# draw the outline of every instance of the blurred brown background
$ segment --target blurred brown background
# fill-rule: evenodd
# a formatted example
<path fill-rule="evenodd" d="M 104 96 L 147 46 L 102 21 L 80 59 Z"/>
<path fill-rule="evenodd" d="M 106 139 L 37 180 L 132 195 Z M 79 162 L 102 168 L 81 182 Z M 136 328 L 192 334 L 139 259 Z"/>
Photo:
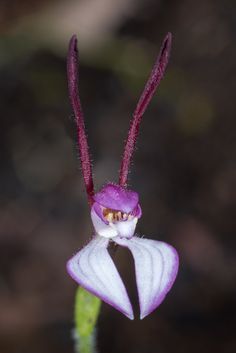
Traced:
<path fill-rule="evenodd" d="M 130 321 L 104 303 L 98 326 L 98 348 L 100 353 L 196 353 L 232 353 L 236 351 L 236 343 L 234 322 L 235 302 L 236 259 L 234 255 L 236 218 L 233 212 L 236 199 L 235 133 L 236 49 L 236 1 L 204 0 L 159 1 L 151 0 L 72 0 L 66 1 L 0 0 L 0 102 L 1 120 L 0 139 L 1 143 L 0 204 L 0 353 L 72 353 L 73 301 L 76 285 L 65 271 L 65 262 L 92 236 L 92 228 L 76 151 L 74 124 L 68 100 L 66 76 L 66 55 L 69 38 L 73 33 L 77 33 L 80 52 L 80 90 L 93 161 L 96 186 L 100 187 L 107 181 L 117 181 L 120 159 L 131 115 L 167 31 L 173 32 L 173 48 L 166 76 L 144 117 L 130 177 L 130 187 L 140 192 L 143 215 L 137 229 L 138 233 L 168 242 L 177 248 L 180 256 L 180 269 L 176 284 L 160 308 L 143 321 Z M 120 270 L 127 285 L 138 317 L 137 297 L 134 282 L 134 269 L 130 254 L 121 248 L 116 258 Z"/>

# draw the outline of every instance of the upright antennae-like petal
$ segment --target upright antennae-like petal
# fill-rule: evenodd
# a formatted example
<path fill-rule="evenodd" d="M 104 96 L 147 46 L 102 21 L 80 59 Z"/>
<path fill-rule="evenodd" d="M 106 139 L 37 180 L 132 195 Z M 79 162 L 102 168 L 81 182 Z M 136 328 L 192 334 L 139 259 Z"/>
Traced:
<path fill-rule="evenodd" d="M 67 262 L 67 269 L 72 278 L 88 291 L 97 296 L 120 311 L 130 319 L 134 319 L 132 307 L 123 283 L 117 270 L 107 250 L 109 239 L 98 236 L 96 236 L 91 242 L 81 250 L 71 259 Z"/>
<path fill-rule="evenodd" d="M 67 68 L 68 84 L 70 101 L 74 111 L 77 128 L 78 142 L 79 151 L 82 170 L 82 172 L 88 197 L 89 203 L 92 204 L 92 198 L 94 191 L 91 162 L 89 155 L 89 151 L 86 134 L 85 132 L 84 119 L 78 92 L 78 58 L 77 43 L 77 39 L 75 35 L 73 35 L 70 41 L 69 46 L 67 61 Z"/>
<path fill-rule="evenodd" d="M 147 239 L 139 238 L 136 236 L 128 240 L 124 238 L 114 238 L 114 241 L 120 245 L 128 248 L 131 252 L 133 256 L 135 264 L 136 279 L 139 298 L 140 310 L 140 318 L 142 319 L 149 314 L 161 304 L 167 293 L 171 288 L 175 280 L 178 270 L 178 256 L 176 250 L 166 243 Z"/>
<path fill-rule="evenodd" d="M 142 117 L 160 82 L 164 75 L 166 67 L 168 63 L 171 45 L 171 33 L 168 33 L 165 38 L 155 64 L 141 96 L 139 100 L 132 118 L 124 150 L 121 166 L 119 179 L 119 183 L 121 186 L 125 186 L 127 182 L 129 167 L 132 156 L 136 142 L 140 124 Z"/>

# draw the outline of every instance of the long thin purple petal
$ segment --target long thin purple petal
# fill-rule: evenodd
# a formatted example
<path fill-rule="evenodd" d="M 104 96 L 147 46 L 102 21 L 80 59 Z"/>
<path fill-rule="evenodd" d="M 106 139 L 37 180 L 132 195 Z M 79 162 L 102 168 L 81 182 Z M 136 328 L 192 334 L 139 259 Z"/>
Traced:
<path fill-rule="evenodd" d="M 171 288 L 175 280 L 178 270 L 178 256 L 176 250 L 166 243 L 147 239 L 139 238 L 136 236 L 129 240 L 122 238 L 114 238 L 114 241 L 120 245 L 128 248 L 131 252 L 133 256 L 135 264 L 136 279 L 139 298 L 140 310 L 140 319 L 142 319 L 158 307 L 164 299 L 167 293 Z"/>
<path fill-rule="evenodd" d="M 72 107 L 75 115 L 75 119 L 77 127 L 77 131 L 79 152 L 83 176 L 87 193 L 90 206 L 93 202 L 92 197 L 94 193 L 93 179 L 92 174 L 92 169 L 87 139 L 85 131 L 84 118 L 79 97 L 78 88 L 78 60 L 77 39 L 75 35 L 73 35 L 70 41 L 69 46 L 67 61 L 67 69 L 68 83 L 69 95 Z"/>
<path fill-rule="evenodd" d="M 131 321 L 134 317 L 132 307 L 123 283 L 117 270 L 107 250 L 109 239 L 98 236 L 96 236 L 87 245 L 68 261 L 67 265 L 67 269 L 72 278 L 83 287 L 90 292 L 100 298 L 107 303 L 111 305 L 128 317 Z"/>
<path fill-rule="evenodd" d="M 132 118 L 124 150 L 123 158 L 122 159 L 119 179 L 119 183 L 121 186 L 125 186 L 127 182 L 129 167 L 132 156 L 134 150 L 141 121 L 143 115 L 155 92 L 160 83 L 160 82 L 164 75 L 166 67 L 168 63 L 170 52 L 172 36 L 171 33 L 168 33 L 165 38 L 158 56 L 149 78 L 146 84 L 143 92 L 139 100 Z"/>

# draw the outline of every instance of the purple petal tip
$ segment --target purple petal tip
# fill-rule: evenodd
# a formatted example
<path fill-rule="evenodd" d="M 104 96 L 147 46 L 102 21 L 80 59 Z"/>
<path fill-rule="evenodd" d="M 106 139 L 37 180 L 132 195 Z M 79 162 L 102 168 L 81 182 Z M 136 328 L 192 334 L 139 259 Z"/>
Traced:
<path fill-rule="evenodd" d="M 117 270 L 107 250 L 109 239 L 98 236 L 92 239 L 87 245 L 68 261 L 67 266 L 67 270 L 71 277 L 79 284 L 87 290 L 121 312 L 130 319 L 134 319 L 132 307 L 123 283 Z"/>
<path fill-rule="evenodd" d="M 139 299 L 140 309 L 140 319 L 142 319 L 148 315 L 153 311 L 161 304 L 169 290 L 170 290 L 175 280 L 178 270 L 178 256 L 176 250 L 171 246 L 163 242 L 135 237 L 129 240 L 125 239 L 119 239 L 115 238 L 114 241 L 120 245 L 129 248 L 134 258 L 136 278 Z"/>

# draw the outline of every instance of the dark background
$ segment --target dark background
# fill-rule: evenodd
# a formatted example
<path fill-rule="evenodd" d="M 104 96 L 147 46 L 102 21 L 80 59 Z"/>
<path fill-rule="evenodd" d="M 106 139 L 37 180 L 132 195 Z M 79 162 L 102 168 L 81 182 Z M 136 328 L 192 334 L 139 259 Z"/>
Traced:
<path fill-rule="evenodd" d="M 203 0 L 198 1 L 104 0 L 38 1 L 34 0 L 8 1 L 0 0 L 0 106 L 1 118 L 0 139 L 1 143 L 0 206 L 0 353 L 72 353 L 73 302 L 76 285 L 66 272 L 65 263 L 91 236 L 93 232 L 76 151 L 76 143 L 73 119 L 68 100 L 66 76 L 66 55 L 69 38 L 75 32 L 78 36 L 80 55 L 80 91 L 86 122 L 97 190 L 107 181 L 117 181 L 120 159 L 131 115 L 160 47 L 162 39 L 169 30 L 173 33 L 173 48 L 166 76 L 144 117 L 129 181 L 130 187 L 140 193 L 143 215 L 137 228 L 139 234 L 171 243 L 178 250 L 180 257 L 180 271 L 173 289 L 159 309 L 142 321 L 130 321 L 104 303 L 97 328 L 99 352 L 104 353 L 178 353 L 232 353 L 236 351 L 235 324 L 235 303 L 236 259 L 234 255 L 235 237 L 236 166 L 235 162 L 236 20 L 235 1 Z M 117 252 L 116 261 L 127 286 L 138 318 L 138 309 L 132 260 L 129 253 L 121 249 Z"/>

